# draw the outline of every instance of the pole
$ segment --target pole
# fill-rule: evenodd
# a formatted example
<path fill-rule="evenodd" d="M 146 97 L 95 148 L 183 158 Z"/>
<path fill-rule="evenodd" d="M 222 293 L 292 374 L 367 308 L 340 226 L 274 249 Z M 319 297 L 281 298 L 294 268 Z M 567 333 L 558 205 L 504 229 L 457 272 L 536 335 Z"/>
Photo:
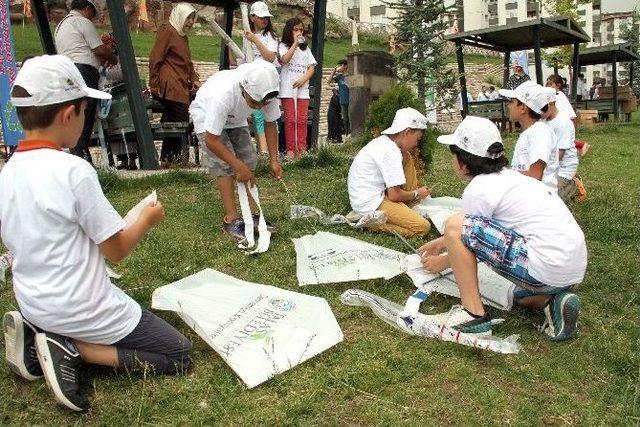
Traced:
<path fill-rule="evenodd" d="M 41 42 L 44 52 L 49 55 L 53 55 L 56 54 L 56 50 L 54 41 L 49 24 L 46 10 L 44 0 L 33 0 L 33 9 L 35 13 L 36 21 Z M 28 2 L 32 0 L 24 0 Z"/>
<path fill-rule="evenodd" d="M 312 121 L 311 134 L 308 138 L 308 148 L 315 148 L 317 144 L 319 131 L 320 109 L 320 105 L 322 89 L 322 73 L 324 52 L 325 26 L 327 0 L 316 0 L 314 3 L 314 8 L 311 51 L 317 62 L 314 75 L 311 80 L 311 84 L 313 87 L 313 98 L 310 107 L 312 110 Z"/>
<path fill-rule="evenodd" d="M 462 113 L 463 119 L 468 113 L 468 102 L 466 80 L 464 69 L 464 64 L 463 55 L 462 44 L 460 40 L 456 40 L 456 52 L 458 69 L 459 75 L 459 79 L 461 91 L 462 106 L 463 108 Z"/>
<path fill-rule="evenodd" d="M 612 62 L 612 75 L 613 97 L 613 101 L 614 119 L 617 123 L 618 119 L 619 110 L 618 101 L 618 89 L 617 84 L 618 86 L 617 73 L 617 51 L 613 51 Z"/>
<path fill-rule="evenodd" d="M 119 59 L 127 92 L 127 96 L 134 126 L 140 154 L 141 169 L 158 169 L 158 154 L 156 150 L 149 120 L 143 99 L 139 73 L 135 62 L 135 58 L 127 21 L 122 5 L 121 0 L 106 0 L 113 30 L 117 45 Z"/>
<path fill-rule="evenodd" d="M 571 77 L 571 101 L 576 103 L 577 99 L 577 87 L 578 75 L 580 74 L 579 55 L 579 43 L 574 43 L 573 54 L 573 73 Z"/>
<path fill-rule="evenodd" d="M 503 80 L 503 88 L 506 88 L 507 82 L 509 78 L 510 64 L 510 52 L 508 49 L 504 54 L 504 59 Z"/>
<path fill-rule="evenodd" d="M 233 27 L 233 17 L 235 4 L 232 2 L 228 2 L 224 7 L 224 30 L 227 35 L 231 36 Z M 229 57 L 229 53 L 226 47 L 224 40 L 221 39 L 220 62 L 220 70 L 224 70 L 229 69 L 230 64 Z"/>
<path fill-rule="evenodd" d="M 540 35 L 540 25 L 538 24 L 533 26 L 534 51 L 534 55 L 536 75 L 537 84 L 544 85 L 543 79 L 541 58 Z"/>

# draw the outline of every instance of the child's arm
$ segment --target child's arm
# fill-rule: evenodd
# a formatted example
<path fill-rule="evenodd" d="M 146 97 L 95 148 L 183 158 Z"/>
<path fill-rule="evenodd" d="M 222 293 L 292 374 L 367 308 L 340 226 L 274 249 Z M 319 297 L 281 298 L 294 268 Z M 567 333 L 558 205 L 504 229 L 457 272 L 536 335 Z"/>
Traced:
<path fill-rule="evenodd" d="M 315 71 L 315 67 L 314 65 L 310 65 L 307 69 L 307 71 L 297 80 L 293 83 L 293 87 L 295 88 L 299 88 L 305 85 L 310 79 L 313 75 Z"/>
<path fill-rule="evenodd" d="M 442 254 L 446 248 L 443 236 L 436 239 L 431 241 L 420 247 L 417 251 L 421 258 L 422 263 L 426 270 L 433 273 L 437 273 L 451 267 L 448 254 Z"/>
<path fill-rule="evenodd" d="M 530 165 L 529 169 L 525 171 L 521 171 L 522 174 L 532 177 L 540 181 L 542 180 L 543 172 L 546 166 L 545 162 L 541 160 L 539 160 L 534 163 Z"/>
<path fill-rule="evenodd" d="M 269 62 L 273 62 L 276 57 L 276 53 L 268 49 L 268 47 L 264 45 L 258 36 L 254 33 L 250 31 L 245 32 L 245 37 L 256 46 L 262 57 L 265 61 Z"/>
<path fill-rule="evenodd" d="M 137 221 L 130 226 L 121 230 L 103 242 L 99 246 L 100 250 L 104 257 L 113 263 L 118 263 L 128 256 L 129 254 L 142 238 L 148 230 L 159 223 L 164 217 L 163 205 L 159 202 L 155 203 L 144 208 Z"/>
<path fill-rule="evenodd" d="M 387 196 L 390 201 L 395 202 L 416 202 L 425 198 L 430 195 L 430 190 L 426 187 L 420 187 L 413 191 L 407 191 L 401 188 L 401 186 L 395 186 L 387 189 Z"/>

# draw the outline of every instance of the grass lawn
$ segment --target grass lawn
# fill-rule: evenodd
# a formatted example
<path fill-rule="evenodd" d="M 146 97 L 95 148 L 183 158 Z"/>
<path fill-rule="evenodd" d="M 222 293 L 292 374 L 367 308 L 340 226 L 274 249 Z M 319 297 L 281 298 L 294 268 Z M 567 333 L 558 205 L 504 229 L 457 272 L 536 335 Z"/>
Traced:
<path fill-rule="evenodd" d="M 15 56 L 18 61 L 28 55 L 38 55 L 43 53 L 37 29 L 33 23 L 24 27 L 17 25 L 12 26 L 15 48 Z M 193 35 L 189 37 L 192 56 L 193 61 L 218 62 L 220 55 L 220 40 L 219 36 L 197 35 Z M 334 67 L 340 59 L 344 58 L 351 50 L 351 38 L 346 39 L 326 39 L 324 54 L 324 67 Z M 135 54 L 139 57 L 147 57 L 153 45 L 155 38 L 155 32 L 142 32 L 138 33 L 132 32 L 131 36 Z M 359 50 L 388 50 L 388 46 L 370 38 L 361 37 Z M 502 62 L 501 58 L 497 57 L 477 55 L 465 55 L 465 63 L 485 63 L 498 64 Z M 449 56 L 449 62 L 455 62 L 455 56 Z M 236 43 L 241 46 L 241 40 L 236 38 Z M 106 32 L 106 29 L 98 29 L 99 33 Z M 56 30 L 54 25 L 52 31 Z"/>
<path fill-rule="evenodd" d="M 295 275 L 295 252 L 290 239 L 314 232 L 305 220 L 288 220 L 289 200 L 281 184 L 273 183 L 264 170 L 257 179 L 267 214 L 280 228 L 268 252 L 257 257 L 246 257 L 220 234 L 221 208 L 213 183 L 204 175 L 180 172 L 136 180 L 120 180 L 108 175 L 101 180 L 108 198 L 122 214 L 152 189 L 157 189 L 166 211 L 165 221 L 145 238 L 131 256 L 116 268 L 124 276 L 118 284 L 145 307 L 149 307 L 153 289 L 208 267 L 246 280 L 273 285 L 326 298 L 344 332 L 345 342 L 252 390 L 247 390 L 230 368 L 178 317 L 169 313 L 159 313 L 194 341 L 195 369 L 185 377 L 152 377 L 117 375 L 107 369 L 95 371 L 91 391 L 92 409 L 84 415 L 73 414 L 55 405 L 43 381 L 27 383 L 14 377 L 0 358 L 0 424 L 196 425 L 636 425 L 640 419 L 638 408 L 638 279 L 640 275 L 638 213 L 638 190 L 640 186 L 638 114 L 633 124 L 616 128 L 606 125 L 592 132 L 579 131 L 578 135 L 593 146 L 579 167 L 589 193 L 587 202 L 570 206 L 586 234 L 590 256 L 586 279 L 580 289 L 583 307 L 578 338 L 564 343 L 552 343 L 532 326 L 542 319 L 519 308 L 507 313 L 491 310 L 493 315 L 507 318 L 494 332 L 499 335 L 521 334 L 522 353 L 515 355 L 492 354 L 430 339 L 407 336 L 381 322 L 369 309 L 342 305 L 338 296 L 349 287 L 363 289 L 402 303 L 414 289 L 408 277 L 344 284 L 298 287 Z M 335 161 L 313 167 L 287 165 L 284 178 L 297 203 L 313 205 L 329 213 L 348 211 L 346 181 L 349 159 L 358 147 L 348 146 L 336 150 Z M 434 163 L 422 179 L 440 195 L 460 196 L 464 186 L 450 171 L 450 157 L 444 146 L 434 149 Z M 405 251 L 396 237 L 357 231 L 345 226 L 315 227 Z M 423 305 L 423 312 L 442 312 L 458 301 L 438 294 Z M 0 312 L 16 308 L 10 283 L 0 287 Z M 510 151 L 515 138 L 507 138 Z"/>

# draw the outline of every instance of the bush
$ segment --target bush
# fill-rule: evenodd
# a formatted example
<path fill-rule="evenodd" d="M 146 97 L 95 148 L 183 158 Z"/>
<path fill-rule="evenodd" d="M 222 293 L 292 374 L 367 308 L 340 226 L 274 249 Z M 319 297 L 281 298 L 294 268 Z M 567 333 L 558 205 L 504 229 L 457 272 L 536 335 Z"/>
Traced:
<path fill-rule="evenodd" d="M 372 139 L 380 135 L 380 132 L 391 126 L 397 109 L 411 107 L 425 114 L 425 104 L 419 100 L 413 89 L 406 85 L 398 84 L 385 93 L 377 100 L 370 105 L 363 138 L 363 143 L 367 143 Z M 417 149 L 417 153 L 413 153 L 418 161 L 419 170 L 423 171 L 427 169 L 431 163 L 432 159 L 432 150 L 435 139 L 434 132 L 435 130 L 430 126 L 419 143 Z"/>

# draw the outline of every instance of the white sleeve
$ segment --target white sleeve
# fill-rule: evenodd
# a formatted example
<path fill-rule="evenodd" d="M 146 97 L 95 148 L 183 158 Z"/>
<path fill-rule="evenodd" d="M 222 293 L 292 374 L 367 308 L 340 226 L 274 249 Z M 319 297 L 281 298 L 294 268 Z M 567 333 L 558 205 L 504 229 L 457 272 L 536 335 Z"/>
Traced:
<path fill-rule="evenodd" d="M 404 185 L 406 183 L 406 179 L 402 163 L 402 155 L 396 150 L 388 150 L 388 151 L 381 153 L 374 158 L 375 162 L 381 173 L 385 182 L 386 188 Z"/>
<path fill-rule="evenodd" d="M 563 123 L 563 126 L 559 127 L 556 133 L 556 135 L 558 142 L 558 149 L 564 149 L 564 150 L 572 148 L 575 144 L 575 130 L 572 122 L 568 120 Z"/>
<path fill-rule="evenodd" d="M 279 102 L 278 98 L 271 99 L 261 110 L 264 114 L 265 121 L 269 122 L 273 122 L 280 118 L 281 114 Z"/>
<path fill-rule="evenodd" d="M 232 108 L 232 106 L 224 102 L 219 102 L 222 100 L 212 100 L 209 105 L 205 105 L 205 131 L 213 135 L 221 135 L 227 120 L 227 118 Z"/>
<path fill-rule="evenodd" d="M 106 198 L 103 193 L 98 180 L 96 172 L 93 170 L 89 171 L 82 167 L 72 177 L 72 192 L 75 198 L 76 211 L 79 224 L 86 234 L 94 243 L 99 245 L 117 233 L 125 227 L 126 223 Z"/>
<path fill-rule="evenodd" d="M 540 160 L 548 164 L 550 163 L 551 153 L 556 145 L 554 139 L 556 137 L 552 130 L 547 125 L 547 129 L 540 129 L 535 133 L 537 134 L 529 136 L 534 138 L 533 142 L 529 146 L 529 156 L 528 161 L 530 166 Z"/>
<path fill-rule="evenodd" d="M 312 65 L 316 65 L 317 63 L 317 62 L 312 53 L 309 47 L 307 49 L 307 67 Z"/>
<path fill-rule="evenodd" d="M 87 19 L 77 20 L 80 24 L 80 29 L 81 33 L 91 50 L 95 49 L 103 44 L 102 40 L 98 35 L 95 26 Z"/>
<path fill-rule="evenodd" d="M 465 189 L 462 196 L 462 212 L 466 215 L 479 216 L 487 218 L 492 218 L 497 202 L 487 195 L 491 193 L 482 190 L 482 184 L 471 182 Z"/>

